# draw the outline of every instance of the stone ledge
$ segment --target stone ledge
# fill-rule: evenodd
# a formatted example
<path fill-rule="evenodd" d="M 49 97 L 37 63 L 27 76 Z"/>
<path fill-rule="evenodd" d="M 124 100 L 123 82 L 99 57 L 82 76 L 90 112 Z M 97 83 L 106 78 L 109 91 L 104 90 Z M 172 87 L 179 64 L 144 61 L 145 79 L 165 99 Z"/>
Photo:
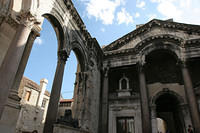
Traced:
<path fill-rule="evenodd" d="M 75 128 L 68 126 L 60 124 L 54 124 L 54 126 L 53 133 L 90 133 L 88 131 L 84 131 L 84 130 L 79 128 Z"/>

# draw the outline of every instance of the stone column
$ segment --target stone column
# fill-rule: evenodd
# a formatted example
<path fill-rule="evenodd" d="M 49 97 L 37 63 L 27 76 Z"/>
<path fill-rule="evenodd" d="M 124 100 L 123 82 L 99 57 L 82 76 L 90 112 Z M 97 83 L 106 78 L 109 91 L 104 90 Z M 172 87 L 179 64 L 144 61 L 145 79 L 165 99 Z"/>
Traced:
<path fill-rule="evenodd" d="M 158 132 L 157 123 L 157 118 L 156 109 L 156 105 L 152 105 L 151 108 L 151 115 L 152 129 L 152 133 L 157 133 Z"/>
<path fill-rule="evenodd" d="M 55 124 L 57 115 L 58 108 L 60 97 L 61 90 L 63 78 L 64 70 L 66 61 L 68 57 L 68 56 L 65 50 L 62 50 L 58 52 L 58 59 L 56 71 L 54 78 L 54 79 L 52 87 L 50 99 L 48 107 L 46 119 L 44 127 L 44 133 L 52 133 L 53 131 L 53 124 Z"/>
<path fill-rule="evenodd" d="M 180 110 L 180 112 L 182 113 L 181 116 L 182 114 L 181 118 L 182 116 L 184 121 L 183 122 L 183 123 L 185 130 L 186 133 L 187 133 L 188 125 L 192 125 L 190 114 L 190 113 L 189 109 L 188 104 L 181 103 L 179 106 Z"/>
<path fill-rule="evenodd" d="M 146 81 L 145 77 L 144 66 L 141 65 L 143 64 L 139 64 L 139 75 L 140 91 L 140 100 L 141 108 L 142 124 L 142 133 L 151 133 L 152 131 L 151 126 L 150 113 L 149 109 L 148 96 L 148 91 L 146 85 Z"/>
<path fill-rule="evenodd" d="M 10 88 L 14 82 L 15 76 L 17 72 L 21 58 L 29 35 L 31 31 L 31 28 L 23 24 L 19 24 L 14 37 L 7 52 L 0 68 L 0 118 L 2 115 L 2 113 L 8 97 Z"/>
<path fill-rule="evenodd" d="M 194 130 L 195 133 L 200 133 L 200 117 L 198 109 L 196 96 L 194 90 L 191 79 L 186 63 L 187 62 L 182 62 L 181 66 L 182 74 L 184 82 L 185 93 L 187 98 L 188 103 L 190 111 L 192 122 Z"/>
<path fill-rule="evenodd" d="M 19 66 L 17 72 L 15 76 L 14 82 L 11 88 L 11 90 L 9 94 L 9 98 L 18 101 L 16 100 L 20 100 L 18 96 L 18 92 L 19 86 L 25 70 L 28 60 L 28 59 L 30 55 L 31 51 L 34 41 L 36 38 L 37 37 L 39 36 L 39 32 L 34 30 L 33 29 L 28 38 L 28 40 L 24 50 L 21 60 L 19 64 Z"/>
<path fill-rule="evenodd" d="M 4 108 L 4 109 L 0 122 L 0 130 L 6 132 L 15 132 L 17 126 L 17 121 L 20 117 L 20 108 L 21 110 L 20 101 L 21 100 L 20 97 L 18 95 L 18 90 L 22 76 L 23 76 L 24 70 L 29 56 L 33 42 L 38 34 L 36 32 L 32 31 L 30 34 L 24 50 L 17 72 L 15 76 L 14 82 L 11 88 L 6 104 Z M 12 114 L 12 117 L 9 116 Z M 9 119 L 7 118 L 10 117 Z"/>
<path fill-rule="evenodd" d="M 101 128 L 101 132 L 103 133 L 107 133 L 108 131 L 108 102 L 109 90 L 109 86 L 108 75 L 109 69 L 108 67 L 104 69 L 103 85 L 102 100 L 102 114 L 101 118 L 102 116 L 101 120 L 102 118 Z"/>

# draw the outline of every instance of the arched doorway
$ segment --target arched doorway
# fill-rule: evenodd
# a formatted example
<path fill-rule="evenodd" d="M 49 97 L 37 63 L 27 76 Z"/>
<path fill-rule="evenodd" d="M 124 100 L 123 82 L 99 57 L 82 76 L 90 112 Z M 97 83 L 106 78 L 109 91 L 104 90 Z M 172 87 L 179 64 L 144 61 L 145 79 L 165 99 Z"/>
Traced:
<path fill-rule="evenodd" d="M 164 93 L 157 98 L 155 102 L 157 115 L 157 118 L 160 118 L 162 121 L 161 121 L 157 121 L 157 125 L 158 129 L 162 129 L 160 128 L 164 127 L 163 131 L 167 132 L 167 131 L 171 133 L 184 133 L 184 124 L 183 116 L 181 110 L 179 106 L 180 102 L 177 97 L 169 93 Z M 163 122 L 163 119 L 165 121 Z"/>

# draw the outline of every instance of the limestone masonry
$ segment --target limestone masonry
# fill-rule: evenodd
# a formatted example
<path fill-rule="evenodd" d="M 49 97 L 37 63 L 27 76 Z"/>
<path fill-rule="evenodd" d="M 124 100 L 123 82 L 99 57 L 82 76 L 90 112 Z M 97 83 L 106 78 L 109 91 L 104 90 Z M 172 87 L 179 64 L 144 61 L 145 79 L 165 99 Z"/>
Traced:
<path fill-rule="evenodd" d="M 29 128 L 36 130 L 40 133 L 144 133 L 187 133 L 189 129 L 196 133 L 200 133 L 200 30 L 200 26 L 188 24 L 178 23 L 171 20 L 159 20 L 155 19 L 137 27 L 136 29 L 102 48 L 99 45 L 96 39 L 91 36 L 71 1 L 72 0 L 0 0 L 0 108 L 0 132 L 5 133 L 23 133 L 24 129 Z M 23 76 L 34 40 L 40 35 L 41 27 L 44 18 L 48 19 L 54 28 L 58 39 L 58 60 L 54 79 L 51 94 L 45 91 L 47 80 L 42 78 L 40 85 L 38 85 Z M 74 51 L 78 59 L 78 66 L 74 91 L 73 103 L 69 110 L 58 108 L 67 104 L 59 103 L 64 70 L 67 59 L 71 51 Z M 46 112 L 42 114 L 42 108 L 47 107 L 44 102 L 45 97 L 48 104 L 48 108 Z M 26 89 L 19 84 L 25 80 L 30 84 L 24 85 Z M 39 108 L 28 111 L 27 106 L 34 106 Z M 29 97 L 30 89 L 32 94 L 38 98 L 33 99 Z M 38 123 L 39 118 L 44 119 L 44 125 Z M 35 118 L 29 122 L 28 117 Z M 62 119 L 57 115 L 62 114 Z M 41 115 L 37 118 L 35 115 Z M 25 97 L 25 101 L 21 100 Z"/>

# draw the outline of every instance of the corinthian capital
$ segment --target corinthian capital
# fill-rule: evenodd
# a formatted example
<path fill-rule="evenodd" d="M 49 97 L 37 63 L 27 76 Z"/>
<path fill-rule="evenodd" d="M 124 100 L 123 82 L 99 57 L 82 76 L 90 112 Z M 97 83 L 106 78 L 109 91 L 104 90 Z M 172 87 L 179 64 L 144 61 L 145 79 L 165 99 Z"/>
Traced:
<path fill-rule="evenodd" d="M 32 12 L 26 12 L 22 11 L 22 13 L 21 11 L 19 15 L 17 15 L 17 19 L 19 22 L 20 23 L 25 25 L 31 28 L 35 25 L 41 24 L 39 23 L 41 22 L 37 21 L 36 16 L 32 16 L 34 15 L 30 13 Z"/>
<path fill-rule="evenodd" d="M 59 61 L 62 61 L 66 62 L 68 57 L 68 55 L 66 51 L 67 50 L 62 50 L 58 51 L 58 57 Z"/>

